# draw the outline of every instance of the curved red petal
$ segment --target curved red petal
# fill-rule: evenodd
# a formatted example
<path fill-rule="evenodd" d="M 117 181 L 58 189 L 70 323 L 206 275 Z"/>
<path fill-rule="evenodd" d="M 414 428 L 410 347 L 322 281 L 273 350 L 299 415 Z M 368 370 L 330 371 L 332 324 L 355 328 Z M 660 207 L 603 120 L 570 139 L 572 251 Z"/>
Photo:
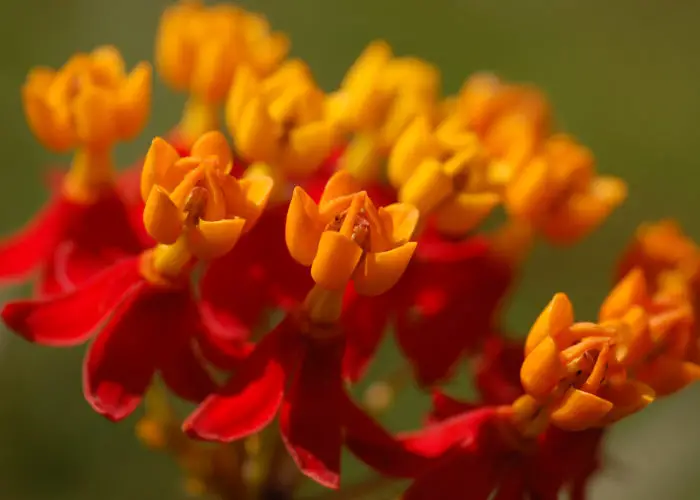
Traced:
<path fill-rule="evenodd" d="M 432 392 L 432 409 L 428 419 L 429 423 L 434 423 L 446 420 L 469 411 L 476 410 L 480 406 L 473 403 L 460 401 L 445 394 L 438 390 Z"/>
<path fill-rule="evenodd" d="M 467 446 L 480 449 L 483 443 L 493 449 L 498 443 L 491 440 L 493 425 L 500 416 L 495 407 L 481 407 L 481 408 L 457 415 L 446 420 L 429 425 L 418 431 L 403 433 L 397 437 L 411 450 L 426 456 L 436 457 L 456 446 L 462 447 Z"/>
<path fill-rule="evenodd" d="M 297 359 L 299 351 L 298 336 L 294 322 L 289 318 L 262 339 L 250 356 L 241 363 L 238 370 L 226 385 L 215 394 L 208 397 L 184 422 L 183 429 L 189 436 L 209 441 L 230 442 L 260 431 L 273 420 L 282 402 L 289 362 Z"/>
<path fill-rule="evenodd" d="M 320 484 L 329 488 L 338 489 L 340 482 L 340 464 L 342 444 L 342 428 L 344 391 L 341 373 L 344 340 L 340 339 L 318 340 L 309 339 L 305 341 L 304 355 L 285 395 L 280 414 L 280 427 L 283 440 L 290 454 L 299 468 L 304 474 Z"/>
<path fill-rule="evenodd" d="M 287 205 L 282 204 L 267 209 L 254 228 L 240 240 L 235 249 L 226 256 L 213 262 L 206 268 L 199 285 L 203 318 L 209 328 L 225 337 L 237 336 L 243 340 L 247 339 L 255 328 L 259 326 L 265 309 L 279 307 L 289 311 L 301 301 L 314 284 L 307 269 L 294 261 L 288 252 L 284 238 Z"/>
<path fill-rule="evenodd" d="M 364 412 L 350 399 L 346 398 L 344 411 L 345 433 L 345 444 L 352 453 L 366 464 L 383 475 L 394 477 L 415 478 L 432 464 L 431 457 L 416 453 L 408 448 L 405 442 L 395 438 L 373 419 Z"/>
<path fill-rule="evenodd" d="M 366 297 L 358 295 L 350 285 L 347 290 L 343 308 L 343 315 L 341 319 L 347 342 L 343 362 L 343 376 L 351 382 L 357 382 L 365 372 L 367 367 L 374 356 L 387 329 L 394 299 L 391 290 L 384 294 L 377 297 Z"/>
<path fill-rule="evenodd" d="M 499 405 L 508 405 L 517 399 L 523 392 L 520 380 L 520 369 L 524 359 L 524 347 L 522 342 L 511 341 L 494 336 L 488 339 L 484 344 L 482 353 L 477 361 L 475 369 L 475 381 L 483 401 L 488 404 Z"/>
<path fill-rule="evenodd" d="M 399 345 L 414 366 L 419 382 L 424 385 L 432 385 L 452 374 L 454 366 L 464 353 L 472 350 L 480 345 L 484 338 L 492 333 L 497 310 L 510 284 L 511 272 L 483 250 L 485 246 L 480 239 L 454 243 L 443 240 L 433 241 L 432 236 L 420 241 L 423 247 L 409 265 L 400 283 L 402 303 L 397 312 L 396 333 Z"/>
<path fill-rule="evenodd" d="M 196 341 L 203 327 L 199 316 L 197 307 L 193 300 L 189 289 L 172 291 L 162 291 L 149 297 L 142 305 L 144 313 L 153 317 L 152 324 L 160 334 L 158 342 L 158 369 L 166 385 L 179 397 L 197 404 L 216 391 L 217 385 L 206 368 L 204 359 L 197 354 Z"/>
<path fill-rule="evenodd" d="M 157 336 L 161 333 L 159 321 L 160 317 L 151 310 L 149 296 L 153 292 L 152 285 L 144 281 L 138 285 L 138 289 L 118 305 L 113 315 L 91 345 L 86 355 L 83 370 L 83 388 L 86 399 L 95 411 L 113 421 L 118 421 L 130 415 L 139 404 L 151 381 L 157 366 L 158 341 Z"/>
<path fill-rule="evenodd" d="M 96 254 L 80 247 L 73 241 L 63 241 L 55 250 L 42 270 L 35 289 L 35 298 L 48 297 L 73 290 L 112 264 L 115 260 L 105 255 Z"/>
<path fill-rule="evenodd" d="M 65 237 L 71 223 L 85 207 L 71 202 L 62 196 L 57 196 L 46 205 L 23 229 L 0 242 L 0 281 L 6 282 L 24 278 L 42 264 L 49 257 L 61 240 Z"/>
<path fill-rule="evenodd" d="M 2 319 L 9 328 L 30 341 L 51 346 L 68 346 L 81 343 L 88 339 L 112 312 L 117 305 L 143 280 L 139 273 L 139 259 L 135 258 L 120 262 L 105 270 L 81 287 L 71 292 L 45 299 L 19 301 L 7 303 L 2 311 Z"/>

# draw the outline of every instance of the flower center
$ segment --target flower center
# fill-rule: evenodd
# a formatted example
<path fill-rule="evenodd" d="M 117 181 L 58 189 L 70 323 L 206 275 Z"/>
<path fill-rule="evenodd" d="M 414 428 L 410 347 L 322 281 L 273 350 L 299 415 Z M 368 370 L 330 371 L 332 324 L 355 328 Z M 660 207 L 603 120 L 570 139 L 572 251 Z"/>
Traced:
<path fill-rule="evenodd" d="M 198 226 L 200 220 L 204 217 L 208 200 L 209 194 L 206 188 L 198 185 L 192 189 L 185 202 L 183 211 L 185 215 L 185 225 L 189 227 L 194 227 Z"/>
<path fill-rule="evenodd" d="M 365 209 L 361 208 L 356 214 L 352 223 L 352 230 L 350 238 L 365 252 L 369 252 L 371 247 L 370 228 L 370 222 L 367 216 Z M 345 223 L 349 213 L 350 209 L 346 209 L 335 216 L 333 220 L 326 226 L 325 230 L 330 231 L 339 232 Z"/>

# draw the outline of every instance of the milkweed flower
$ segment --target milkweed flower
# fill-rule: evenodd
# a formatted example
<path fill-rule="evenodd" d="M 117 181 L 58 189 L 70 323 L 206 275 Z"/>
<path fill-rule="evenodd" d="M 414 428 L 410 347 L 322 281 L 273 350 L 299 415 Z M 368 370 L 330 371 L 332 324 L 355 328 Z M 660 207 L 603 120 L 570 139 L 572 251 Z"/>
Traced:
<path fill-rule="evenodd" d="M 221 133 L 211 132 L 201 137 L 192 147 L 192 156 L 181 159 L 173 147 L 160 138 L 155 138 L 146 157 L 140 190 L 146 201 L 144 216 L 145 227 L 159 244 L 137 256 L 118 261 L 73 291 L 46 299 L 11 302 L 2 310 L 2 318 L 8 327 L 30 341 L 49 346 L 63 347 L 81 344 L 94 337 L 85 358 L 83 373 L 84 395 L 95 411 L 114 421 L 127 417 L 139 404 L 155 373 L 159 373 L 169 388 L 185 399 L 199 402 L 216 388 L 203 362 L 202 353 L 219 366 L 225 366 L 246 353 L 244 342 L 213 336 L 203 325 L 190 286 L 190 273 L 196 261 L 215 258 L 230 251 L 243 233 L 253 226 L 263 210 L 272 187 L 272 179 L 258 176 L 239 180 L 228 174 L 233 164 L 229 146 Z"/>
<path fill-rule="evenodd" d="M 266 78 L 262 79 L 249 66 L 242 66 L 237 70 L 227 103 L 226 110 L 227 125 L 233 136 L 236 148 L 247 161 L 261 161 L 275 167 L 275 173 L 285 179 L 303 179 L 309 177 L 331 153 L 339 138 L 335 125 L 325 117 L 323 109 L 324 94 L 316 84 L 307 65 L 299 60 L 290 60 Z"/>
<path fill-rule="evenodd" d="M 237 252 L 212 262 L 206 269 L 200 284 L 203 312 L 212 328 L 240 332 L 246 336 L 258 326 L 265 310 L 278 306 L 288 311 L 303 300 L 311 285 L 308 271 L 290 256 L 284 241 L 284 230 L 293 181 L 305 183 L 331 157 L 339 139 L 336 128 L 323 115 L 323 93 L 315 83 L 308 67 L 299 60 L 289 60 L 266 78 L 259 77 L 252 67 L 243 65 L 238 68 L 226 105 L 226 120 L 237 150 L 251 164 L 250 171 L 260 170 L 276 180 L 269 208 L 264 212 L 255 230 L 240 246 Z"/>
<path fill-rule="evenodd" d="M 48 294 L 70 289 L 86 280 L 120 256 L 139 253 L 142 246 L 129 220 L 127 211 L 115 188 L 115 175 L 111 154 L 112 148 L 117 141 L 131 139 L 142 129 L 149 113 L 151 85 L 151 69 L 147 63 L 140 63 L 127 75 L 120 53 L 114 47 L 101 47 L 89 54 L 76 54 L 61 69 L 35 68 L 29 74 L 22 91 L 24 109 L 32 132 L 49 149 L 60 152 L 75 150 L 70 170 L 61 180 L 60 190 L 43 210 L 23 230 L 0 243 L 0 279 L 6 282 L 26 278 L 33 270 L 42 270 L 39 293 Z"/>
<path fill-rule="evenodd" d="M 606 219 L 626 198 L 627 190 L 625 182 L 616 177 L 595 175 L 594 160 L 590 151 L 566 136 L 556 135 L 547 140 L 540 154 L 535 157 L 516 174 L 506 188 L 505 205 L 507 212 L 513 217 L 527 220 L 546 238 L 553 243 L 570 244 L 586 236 Z"/>
<path fill-rule="evenodd" d="M 318 205 L 300 188 L 295 189 L 287 219 L 285 238 L 290 253 L 299 263 L 310 268 L 314 285 L 301 308 L 286 317 L 277 328 L 265 335 L 225 387 L 205 400 L 183 425 L 186 433 L 201 439 L 227 442 L 239 439 L 264 429 L 280 412 L 280 429 L 286 446 L 302 472 L 322 484 L 336 489 L 339 485 L 340 457 L 344 429 L 367 427 L 360 411 L 353 408 L 343 388 L 342 362 L 346 344 L 353 344 L 356 332 L 345 330 L 341 317 L 344 292 L 350 283 L 359 294 L 374 296 L 384 293 L 398 281 L 415 249 L 415 243 L 409 240 L 419 216 L 414 207 L 398 204 L 377 209 L 364 191 L 356 191 L 356 184 L 348 172 L 337 172 L 329 181 Z"/>
<path fill-rule="evenodd" d="M 369 44 L 347 72 L 338 90 L 328 95 L 326 102 L 327 117 L 349 136 L 349 141 L 338 163 L 338 167 L 348 170 L 364 187 L 377 182 L 382 178 L 382 162 L 405 128 L 415 119 L 422 118 L 432 122 L 438 115 L 438 102 L 441 80 L 439 70 L 429 63 L 415 57 L 395 57 L 391 48 L 385 41 L 378 40 Z"/>
<path fill-rule="evenodd" d="M 515 415 L 526 410 L 516 400 L 523 393 L 519 381 L 519 373 L 523 358 L 523 345 L 493 337 L 487 341 L 484 353 L 479 359 L 475 371 L 479 400 L 474 402 L 463 402 L 436 391 L 433 396 L 433 406 L 427 425 L 421 430 L 401 433 L 394 437 L 375 429 L 373 441 L 357 439 L 351 435 L 350 447 L 360 458 L 386 475 L 416 479 L 401 497 L 413 500 L 440 498 L 458 498 L 468 491 L 469 497 L 477 500 L 493 497 L 518 499 L 532 496 L 549 499 L 558 498 L 560 491 L 569 490 L 574 498 L 584 498 L 587 482 L 599 466 L 600 445 L 603 433 L 598 429 L 575 432 L 562 431 L 545 423 L 539 435 L 527 436 L 520 433 Z"/>
<path fill-rule="evenodd" d="M 237 67 L 244 64 L 263 76 L 273 71 L 286 56 L 289 49 L 289 41 L 285 34 L 271 31 L 269 24 L 263 16 L 245 11 L 234 6 L 223 4 L 207 6 L 197 1 L 183 1 L 168 8 L 162 15 L 156 39 L 156 66 L 160 75 L 172 89 L 189 93 L 189 97 L 182 119 L 176 129 L 181 141 L 185 146 L 190 145 L 205 132 L 218 129 L 218 109 L 226 98 Z"/>

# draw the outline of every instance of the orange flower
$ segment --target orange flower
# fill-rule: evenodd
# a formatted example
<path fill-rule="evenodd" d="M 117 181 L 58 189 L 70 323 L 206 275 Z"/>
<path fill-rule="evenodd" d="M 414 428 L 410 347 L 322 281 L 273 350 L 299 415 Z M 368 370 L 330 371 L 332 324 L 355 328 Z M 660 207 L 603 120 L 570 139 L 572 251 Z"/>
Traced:
<path fill-rule="evenodd" d="M 167 275 L 179 272 L 179 267 L 194 257 L 201 259 L 211 259 L 219 257 L 231 250 L 242 233 L 250 229 L 260 216 L 266 204 L 273 183 L 269 177 L 256 175 L 238 180 L 229 174 L 233 162 L 230 147 L 221 132 L 209 132 L 201 137 L 193 146 L 189 157 L 181 158 L 175 148 L 162 139 L 155 138 L 146 157 L 142 176 L 141 193 L 146 205 L 144 211 L 144 221 L 146 229 L 159 244 L 163 252 L 156 252 L 153 264 L 157 270 Z"/>
<path fill-rule="evenodd" d="M 257 74 L 266 75 L 273 71 L 287 55 L 290 43 L 286 35 L 272 31 L 265 17 L 225 4 L 206 6 L 196 1 L 184 1 L 167 9 L 162 16 L 157 36 L 156 51 L 156 65 L 163 79 L 174 89 L 188 92 L 190 97 L 178 130 L 190 144 L 202 134 L 218 128 L 218 106 L 227 96 L 236 68 L 243 64 L 254 69 Z"/>
<path fill-rule="evenodd" d="M 451 149 L 439 143 L 439 138 L 431 134 L 427 121 L 418 119 L 408 128 L 397 143 L 390 157 L 388 174 L 390 180 L 399 191 L 398 200 L 415 205 L 424 217 L 433 215 L 438 229 L 443 233 L 452 236 L 462 236 L 482 222 L 500 202 L 501 197 L 489 180 L 491 164 L 474 135 L 461 143 L 459 149 Z"/>
<path fill-rule="evenodd" d="M 324 117 L 323 104 L 324 94 L 314 81 L 306 64 L 298 60 L 290 60 L 266 79 L 260 79 L 250 67 L 244 66 L 238 69 L 226 106 L 226 121 L 238 151 L 249 161 L 263 161 L 278 170 L 283 177 L 303 178 L 314 172 L 329 155 L 338 142 L 339 136 L 335 125 Z"/>
<path fill-rule="evenodd" d="M 528 336 L 525 349 L 526 357 L 521 369 L 521 381 L 525 392 L 534 402 L 526 404 L 522 403 L 513 410 L 532 413 L 532 407 L 543 408 L 552 424 L 565 430 L 579 430 L 606 425 L 643 408 L 654 399 L 654 391 L 645 384 L 628 377 L 625 368 L 617 362 L 615 355 L 619 334 L 619 327 L 589 323 L 574 323 L 572 306 L 565 294 L 557 294 L 537 319 Z"/>
<path fill-rule="evenodd" d="M 360 190 L 354 178 L 348 172 L 340 171 L 332 176 L 328 182 L 318 206 L 301 187 L 295 188 L 289 209 L 286 227 L 286 242 L 292 257 L 304 266 L 311 266 L 312 279 L 323 289 L 343 291 L 351 279 L 357 292 L 363 295 L 379 295 L 391 288 L 401 276 L 415 250 L 416 243 L 409 241 L 418 222 L 418 212 L 413 206 L 399 203 L 376 209 L 366 193 Z"/>
<path fill-rule="evenodd" d="M 685 276 L 676 270 L 665 271 L 657 276 L 653 287 L 648 286 L 641 268 L 634 268 L 619 282 L 601 307 L 600 320 L 609 324 L 621 326 L 619 344 L 615 351 L 618 362 L 634 372 L 636 378 L 651 386 L 659 396 L 664 396 L 675 392 L 700 379 L 700 367 L 697 363 L 697 340 L 695 336 L 695 318 L 692 302 L 694 295 Z"/>
<path fill-rule="evenodd" d="M 424 60 L 411 57 L 395 57 L 390 46 L 381 40 L 370 43 L 347 73 L 339 89 L 329 95 L 326 101 L 326 116 L 343 130 L 353 135 L 340 162 L 341 167 L 348 170 L 363 183 L 375 182 L 379 176 L 383 157 L 387 154 L 404 131 L 415 119 L 420 118 L 433 122 L 437 118 L 440 75 L 438 69 Z"/>
<path fill-rule="evenodd" d="M 37 138 L 49 148 L 60 152 L 78 147 L 99 149 L 111 146 L 118 140 L 132 139 L 143 127 L 150 112 L 151 80 L 151 66 L 145 62 L 139 63 L 128 75 L 125 71 L 125 64 L 117 49 L 110 46 L 96 48 L 91 54 L 76 53 L 59 71 L 42 67 L 33 69 L 29 74 L 22 91 L 25 112 L 31 128 Z"/>
<path fill-rule="evenodd" d="M 585 236 L 604 221 L 610 214 L 626 198 L 627 190 L 624 181 L 616 177 L 596 176 L 594 169 L 594 160 L 590 151 L 575 142 L 571 138 L 559 135 L 548 140 L 541 154 L 524 166 L 508 185 L 505 194 L 505 204 L 508 212 L 512 217 L 529 221 L 552 242 L 565 244 L 574 242 Z"/>

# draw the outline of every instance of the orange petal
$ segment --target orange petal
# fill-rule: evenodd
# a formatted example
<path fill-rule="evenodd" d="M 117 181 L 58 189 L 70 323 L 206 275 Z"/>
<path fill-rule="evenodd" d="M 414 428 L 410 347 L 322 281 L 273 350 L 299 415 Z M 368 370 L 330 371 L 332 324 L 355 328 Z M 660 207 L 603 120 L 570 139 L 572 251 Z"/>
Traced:
<path fill-rule="evenodd" d="M 296 127 L 289 133 L 287 146 L 279 163 L 284 169 L 286 174 L 294 178 L 303 179 L 314 173 L 330 154 L 337 141 L 337 132 L 335 127 L 330 121 L 318 121 Z"/>
<path fill-rule="evenodd" d="M 403 132 L 397 139 L 389 155 L 387 169 L 388 180 L 395 189 L 399 189 L 411 176 L 418 165 L 427 158 L 437 156 L 439 152 L 439 147 L 431 132 L 430 122 L 424 117 L 417 117 Z"/>
<path fill-rule="evenodd" d="M 180 157 L 175 148 L 162 138 L 156 136 L 153 140 L 145 158 L 141 176 L 141 182 L 140 189 L 142 198 L 144 202 L 148 199 L 149 195 L 154 184 L 159 183 L 164 175 Z"/>
<path fill-rule="evenodd" d="M 152 189 L 150 194 L 147 199 L 144 209 L 143 216 L 144 225 L 149 234 L 158 242 L 164 244 L 174 244 L 182 232 L 182 224 L 183 220 L 182 213 L 172 201 L 169 196 L 161 187 L 156 185 Z"/>
<path fill-rule="evenodd" d="M 325 186 L 319 203 L 319 206 L 323 208 L 331 201 L 341 197 L 356 193 L 361 191 L 361 186 L 354 177 L 348 172 L 343 170 L 339 170 L 330 177 Z"/>
<path fill-rule="evenodd" d="M 261 175 L 254 176 L 248 176 L 240 180 L 239 183 L 246 205 L 246 209 L 238 216 L 246 219 L 246 225 L 243 231 L 249 231 L 257 222 L 266 207 L 274 185 L 273 178 Z"/>
<path fill-rule="evenodd" d="M 635 268 L 630 271 L 625 276 L 608 295 L 605 300 L 600 309 L 599 317 L 600 321 L 604 321 L 621 318 L 632 306 L 641 304 L 645 302 L 647 298 L 647 290 L 645 277 L 641 268 Z"/>
<path fill-rule="evenodd" d="M 201 220 L 196 228 L 190 229 L 187 234 L 189 247 L 195 257 L 202 260 L 209 260 L 221 257 L 231 251 L 241 236 L 246 220 L 239 218 L 233 219 L 222 219 L 214 221 L 209 221 Z"/>
<path fill-rule="evenodd" d="M 314 281 L 320 286 L 328 290 L 343 290 L 351 278 L 363 254 L 362 250 L 353 240 L 342 234 L 331 231 L 324 231 L 321 236 L 318 246 L 318 250 L 311 267 L 311 274 Z"/>
<path fill-rule="evenodd" d="M 537 344 L 526 357 L 521 367 L 520 376 L 521 382 L 526 393 L 539 400 L 549 397 L 561 381 L 567 375 L 567 371 L 560 358 L 560 353 L 556 345 L 552 339 L 547 337 Z"/>
<path fill-rule="evenodd" d="M 493 210 L 500 202 L 501 198 L 499 194 L 486 192 L 480 193 L 469 193 L 461 192 L 444 203 L 437 209 L 435 219 L 436 226 L 441 233 L 450 236 L 463 236 L 483 222 Z"/>
<path fill-rule="evenodd" d="M 85 84 L 73 102 L 73 108 L 76 137 L 84 144 L 89 144 L 98 147 L 106 147 L 112 145 L 117 137 L 117 111 L 116 104 L 112 95 L 109 91 L 89 84 Z"/>
<path fill-rule="evenodd" d="M 288 249 L 291 255 L 296 261 L 305 266 L 310 266 L 314 261 L 324 227 L 320 219 L 318 207 L 308 194 L 300 187 L 295 187 L 289 207 L 287 217 L 285 231 L 285 238 Z"/>
<path fill-rule="evenodd" d="M 393 244 L 403 244 L 411 239 L 419 221 L 419 212 L 414 206 L 403 203 L 395 203 L 384 207 L 380 207 L 378 211 L 378 216 L 381 222 L 383 233 L 389 236 Z"/>
<path fill-rule="evenodd" d="M 688 385 L 700 379 L 700 366 L 694 363 L 677 359 L 666 355 L 660 355 L 641 367 L 637 371 L 637 378 L 641 381 L 651 386 L 658 396 L 666 396 L 674 393 L 684 388 Z"/>
<path fill-rule="evenodd" d="M 151 65 L 145 62 L 140 62 L 131 72 L 118 92 L 117 117 L 117 128 L 120 140 L 128 140 L 134 138 L 145 126 L 151 111 L 152 75 Z"/>
<path fill-rule="evenodd" d="M 452 195 L 454 189 L 452 178 L 443 172 L 442 165 L 438 160 L 432 159 L 425 159 L 418 167 L 407 181 L 403 185 L 398 193 L 399 201 L 413 205 L 419 210 L 421 217 L 428 217 L 442 203 Z"/>
<path fill-rule="evenodd" d="M 525 345 L 525 355 L 528 356 L 530 352 L 547 337 L 557 332 L 573 325 L 574 317 L 573 307 L 566 294 L 561 293 L 557 293 L 538 317 L 528 334 Z"/>
<path fill-rule="evenodd" d="M 190 156 L 202 159 L 213 157 L 217 159 L 219 170 L 223 171 L 227 170 L 232 163 L 233 157 L 231 149 L 224 135 L 218 131 L 211 131 L 202 135 L 193 145 L 191 149 Z"/>
<path fill-rule="evenodd" d="M 383 294 L 396 284 L 405 270 L 416 248 L 416 242 L 409 242 L 386 252 L 367 253 L 362 264 L 358 266 L 352 276 L 355 289 L 359 295 L 374 296 Z"/>
<path fill-rule="evenodd" d="M 613 403 L 595 395 L 576 389 L 570 388 L 557 406 L 551 411 L 550 416 L 552 424 L 564 430 L 571 431 L 579 431 L 594 427 L 601 425 L 606 417 L 613 408 Z"/>
<path fill-rule="evenodd" d="M 615 422 L 648 406 L 655 398 L 655 392 L 650 386 L 635 380 L 627 380 L 622 383 L 617 384 L 609 383 L 603 386 L 600 391 L 599 396 L 613 403 L 613 408 L 605 418 L 605 423 L 610 424 Z"/>
<path fill-rule="evenodd" d="M 640 306 L 634 306 L 627 311 L 617 327 L 618 331 L 618 338 L 614 349 L 614 353 L 616 361 L 621 364 L 629 367 L 634 366 L 643 360 L 651 353 L 655 346 L 651 338 L 648 326 L 648 316 L 646 310 Z"/>

